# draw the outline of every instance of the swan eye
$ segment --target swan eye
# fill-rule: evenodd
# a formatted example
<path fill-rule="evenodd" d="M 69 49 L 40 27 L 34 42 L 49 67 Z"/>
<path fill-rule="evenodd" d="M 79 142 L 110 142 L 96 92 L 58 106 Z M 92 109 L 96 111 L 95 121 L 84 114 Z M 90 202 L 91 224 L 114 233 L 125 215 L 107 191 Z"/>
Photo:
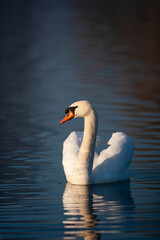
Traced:
<path fill-rule="evenodd" d="M 79 106 L 74 106 L 76 107 L 70 107 L 65 110 L 65 112 L 68 116 L 70 112 L 70 111 L 74 114 L 75 113 L 75 109 Z"/>
<path fill-rule="evenodd" d="M 69 113 L 69 109 L 68 107 L 65 111 L 66 115 L 67 114 Z"/>

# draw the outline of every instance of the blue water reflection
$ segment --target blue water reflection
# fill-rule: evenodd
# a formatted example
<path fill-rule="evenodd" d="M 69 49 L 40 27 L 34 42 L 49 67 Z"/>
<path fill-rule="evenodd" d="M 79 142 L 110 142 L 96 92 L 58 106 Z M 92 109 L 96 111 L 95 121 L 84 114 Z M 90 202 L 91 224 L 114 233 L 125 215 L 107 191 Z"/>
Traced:
<path fill-rule="evenodd" d="M 66 216 L 66 220 L 62 221 L 65 227 L 65 234 L 74 237 L 79 236 L 89 239 L 100 239 L 100 234 L 98 230 L 105 231 L 108 235 L 108 237 L 111 237 L 110 234 L 122 234 L 126 232 L 134 231 L 133 220 L 132 216 L 134 212 L 134 202 L 131 195 L 130 186 L 130 181 L 125 181 L 127 182 L 108 184 L 103 184 L 91 186 L 82 186 L 67 184 L 64 192 L 63 197 L 64 215 Z M 114 229 L 112 225 L 114 221 Z"/>

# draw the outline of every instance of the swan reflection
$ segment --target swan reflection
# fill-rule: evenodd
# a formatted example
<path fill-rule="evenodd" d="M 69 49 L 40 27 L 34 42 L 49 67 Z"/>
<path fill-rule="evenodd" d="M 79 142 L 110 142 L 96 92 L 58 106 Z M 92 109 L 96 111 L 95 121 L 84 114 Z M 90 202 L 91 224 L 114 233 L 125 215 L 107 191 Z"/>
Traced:
<path fill-rule="evenodd" d="M 110 233 L 123 233 L 127 227 L 124 223 L 127 223 L 128 217 L 131 222 L 131 217 L 126 213 L 131 213 L 134 208 L 134 204 L 133 200 L 131 196 L 130 187 L 130 183 L 128 180 L 127 182 L 123 182 L 108 184 L 103 184 L 88 186 L 72 185 L 67 183 L 64 191 L 63 198 L 64 215 L 66 216 L 66 220 L 63 222 L 65 229 L 65 234 L 64 239 L 68 239 L 68 235 L 69 236 L 74 239 L 74 237 L 82 237 L 85 239 L 100 239 L 100 233 L 104 231 Z"/>

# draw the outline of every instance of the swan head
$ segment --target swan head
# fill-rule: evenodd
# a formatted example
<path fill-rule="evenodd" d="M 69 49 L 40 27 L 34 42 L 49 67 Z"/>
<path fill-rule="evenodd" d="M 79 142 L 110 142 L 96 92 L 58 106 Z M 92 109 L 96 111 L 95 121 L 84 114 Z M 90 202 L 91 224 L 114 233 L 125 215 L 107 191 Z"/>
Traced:
<path fill-rule="evenodd" d="M 71 104 L 65 111 L 66 115 L 64 119 L 61 120 L 60 125 L 65 122 L 71 119 L 81 117 L 85 118 L 86 117 L 92 112 L 95 112 L 93 105 L 89 103 L 89 102 L 85 100 L 80 100 L 82 101 L 78 101 Z"/>

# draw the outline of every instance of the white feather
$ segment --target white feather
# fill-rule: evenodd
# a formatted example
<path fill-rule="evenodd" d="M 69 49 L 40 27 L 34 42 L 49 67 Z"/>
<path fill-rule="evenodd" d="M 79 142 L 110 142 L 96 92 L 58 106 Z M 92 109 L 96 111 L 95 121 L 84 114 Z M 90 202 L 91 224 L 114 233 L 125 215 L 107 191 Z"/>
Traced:
<path fill-rule="evenodd" d="M 134 145 L 130 137 L 121 132 L 112 133 L 112 137 L 109 139 L 108 144 L 109 146 L 105 149 L 101 151 L 99 155 L 95 152 L 94 156 L 93 167 L 92 172 L 93 170 L 93 183 L 102 183 L 120 181 L 129 179 L 130 175 L 129 167 L 131 162 L 134 148 Z M 77 132 L 73 131 L 63 143 L 63 164 L 65 173 L 68 181 L 70 182 L 74 166 L 78 156 L 79 151 L 83 137 L 83 132 Z M 97 136 L 97 141 L 99 141 L 101 137 Z"/>
<path fill-rule="evenodd" d="M 127 180 L 130 176 L 130 172 L 129 167 L 131 162 L 134 149 L 134 145 L 130 137 L 123 133 L 119 132 L 113 133 L 111 138 L 109 139 L 107 148 L 101 151 L 99 155 L 95 152 L 94 146 L 102 140 L 98 135 L 95 140 L 97 125 L 96 114 L 94 109 L 92 105 L 87 108 L 86 105 L 86 101 L 82 101 L 74 103 L 79 106 L 84 105 L 89 114 L 84 113 L 85 123 L 85 134 L 82 132 L 72 132 L 64 142 L 63 145 L 63 165 L 67 181 L 76 184 L 86 185 L 87 184 L 107 183 L 112 182 Z M 80 107 L 80 116 L 83 116 L 83 111 Z M 78 117 L 78 109 L 75 116 Z"/>

